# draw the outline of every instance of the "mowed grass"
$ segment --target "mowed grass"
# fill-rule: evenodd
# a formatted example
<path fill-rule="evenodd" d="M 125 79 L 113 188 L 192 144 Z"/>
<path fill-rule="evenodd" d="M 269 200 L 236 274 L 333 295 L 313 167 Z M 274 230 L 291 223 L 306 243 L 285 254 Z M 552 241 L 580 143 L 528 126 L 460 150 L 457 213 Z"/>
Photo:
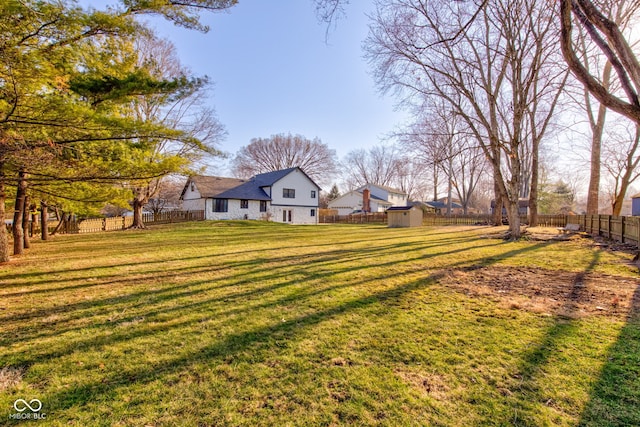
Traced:
<path fill-rule="evenodd" d="M 154 228 L 150 230 L 56 237 L 51 243 L 36 243 L 26 256 L 0 267 L 0 373 L 0 426 L 20 423 L 10 417 L 15 399 L 41 399 L 46 417 L 36 425 L 73 426 L 346 425 L 433 426 L 514 425 L 640 425 L 640 308 L 635 306 L 628 316 L 565 317 L 511 307 L 489 297 L 475 296 L 446 286 L 447 271 L 464 268 L 523 266 L 584 274 L 597 273 L 637 279 L 637 270 L 628 264 L 629 254 L 605 251 L 574 240 L 565 242 L 505 241 L 485 237 L 495 229 L 480 227 L 391 229 L 380 226 L 292 226 L 254 222 L 201 222 Z"/>

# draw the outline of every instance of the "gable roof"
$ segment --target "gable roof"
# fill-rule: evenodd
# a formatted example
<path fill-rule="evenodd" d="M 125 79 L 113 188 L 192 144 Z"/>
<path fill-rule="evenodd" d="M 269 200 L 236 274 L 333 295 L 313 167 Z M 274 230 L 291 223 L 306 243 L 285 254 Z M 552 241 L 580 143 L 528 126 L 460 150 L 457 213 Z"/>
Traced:
<path fill-rule="evenodd" d="M 440 201 L 428 201 L 423 203 L 426 205 L 432 207 L 436 209 L 444 209 L 448 207 L 448 204 L 444 202 Z M 452 202 L 451 207 L 455 209 L 459 209 L 463 207 L 459 204 L 454 202 Z"/>
<path fill-rule="evenodd" d="M 399 189 L 394 188 L 386 186 L 369 183 L 365 184 L 365 185 L 358 188 L 357 191 L 361 191 L 368 187 L 376 187 L 385 191 L 392 193 L 406 195 L 407 193 Z"/>
<path fill-rule="evenodd" d="M 190 177 L 184 187 L 180 197 L 182 199 L 190 183 L 193 182 L 203 198 L 208 198 L 213 197 L 232 188 L 236 187 L 247 182 L 246 180 L 241 179 L 210 176 L 195 175 Z"/>
<path fill-rule="evenodd" d="M 363 196 L 363 192 L 359 190 L 352 190 L 330 201 L 329 202 L 329 203 L 333 203 L 349 196 L 355 194 L 361 197 Z M 370 199 L 381 205 L 392 205 L 393 203 L 372 194 L 370 194 Z"/>
<path fill-rule="evenodd" d="M 268 172 L 260 174 L 255 175 L 252 179 L 258 186 L 270 186 L 290 173 L 297 169 L 299 169 L 296 167 L 286 169 Z"/>
<path fill-rule="evenodd" d="M 256 182 L 258 186 L 262 187 L 267 186 L 271 186 L 278 181 L 288 175 L 292 172 L 298 170 L 312 183 L 319 189 L 321 188 L 299 167 L 293 167 L 285 169 L 269 172 L 264 173 L 255 175 L 251 180 Z"/>
<path fill-rule="evenodd" d="M 196 175 L 189 178 L 183 189 L 180 199 L 182 199 L 191 182 L 194 182 L 202 198 L 216 198 L 258 200 L 272 200 L 269 196 L 262 188 L 269 187 L 292 172 L 298 170 L 314 185 L 319 189 L 321 188 L 299 167 L 293 167 L 285 169 L 259 174 L 248 180 L 243 179 Z"/>

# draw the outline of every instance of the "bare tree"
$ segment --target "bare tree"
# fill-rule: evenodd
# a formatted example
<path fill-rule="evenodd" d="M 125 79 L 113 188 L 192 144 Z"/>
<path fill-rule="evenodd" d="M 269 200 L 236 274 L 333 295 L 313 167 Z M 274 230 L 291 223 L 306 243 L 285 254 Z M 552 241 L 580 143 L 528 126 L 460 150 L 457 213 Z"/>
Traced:
<path fill-rule="evenodd" d="M 506 201 L 511 237 L 518 238 L 521 232 L 518 212 L 522 173 L 521 145 L 531 143 L 532 129 L 536 129 L 536 138 L 542 140 L 554 108 L 563 75 L 558 73 L 553 55 L 554 8 L 523 0 L 502 0 L 489 2 L 482 8 L 463 2 L 395 0 L 387 2 L 377 2 L 377 11 L 366 46 L 368 58 L 376 68 L 376 80 L 382 90 L 395 92 L 408 102 L 436 99 L 446 100 L 454 113 L 463 119 L 492 166 L 498 192 Z M 532 107 L 536 102 L 539 108 Z"/>
<path fill-rule="evenodd" d="M 145 142 L 148 146 L 147 155 L 139 160 L 148 164 L 164 164 L 164 170 L 160 170 L 155 177 L 130 182 L 129 187 L 134 195 L 132 204 L 134 213 L 133 228 L 144 228 L 142 217 L 142 209 L 160 190 L 163 177 L 169 173 L 186 172 L 205 155 L 218 156 L 222 154 L 214 147 L 227 135 L 224 127 L 217 118 L 214 110 L 205 105 L 207 94 L 207 82 L 204 78 L 199 85 L 175 95 L 138 96 L 132 106 L 136 118 L 142 121 L 152 121 L 163 124 L 166 128 L 179 130 L 189 137 L 178 140 L 157 139 Z M 181 78 L 190 72 L 180 64 L 174 45 L 169 41 L 156 38 L 152 35 L 141 34 L 136 41 L 136 48 L 139 66 L 149 69 L 159 78 Z"/>
<path fill-rule="evenodd" d="M 619 129 L 619 134 L 609 134 L 608 143 L 603 150 L 603 166 L 611 179 L 611 183 L 609 197 L 612 215 L 620 215 L 622 210 L 624 199 L 628 190 L 630 185 L 640 177 L 640 171 L 638 167 L 640 163 L 640 157 L 638 154 L 638 149 L 640 145 L 640 126 L 636 125 L 631 128 Z"/>
<path fill-rule="evenodd" d="M 427 111 L 419 121 L 410 126 L 409 132 L 403 134 L 403 145 L 412 152 L 412 157 L 420 161 L 424 168 L 429 168 L 433 171 L 434 191 L 433 200 L 438 199 L 438 172 L 442 171 L 447 178 L 447 197 L 449 204 L 447 211 L 452 212 L 453 191 L 463 207 L 464 212 L 468 213 L 468 207 L 480 176 L 485 170 L 486 163 L 483 151 L 477 144 L 471 133 L 466 128 L 463 120 L 450 111 L 450 107 L 445 103 L 435 103 L 432 109 Z"/>
<path fill-rule="evenodd" d="M 402 158 L 396 146 L 392 145 L 388 146 L 380 145 L 382 146 L 375 146 L 368 150 L 360 149 L 349 152 L 343 162 L 346 175 L 344 179 L 349 188 L 359 187 L 366 184 L 372 184 L 384 186 L 393 186 L 397 184 L 399 170 L 402 162 Z"/>
<path fill-rule="evenodd" d="M 601 158 L 603 139 L 608 108 L 605 104 L 598 102 L 590 92 L 586 86 L 582 85 L 584 103 L 580 102 L 586 111 L 591 133 L 590 168 L 590 176 L 587 197 L 587 214 L 595 214 L 599 213 L 599 193 L 601 174 Z M 584 69 L 601 84 L 602 88 L 611 93 L 619 93 L 620 85 L 613 71 L 612 63 L 602 51 L 599 46 L 586 30 L 584 26 L 580 26 L 577 31 L 573 34 L 574 38 L 573 48 L 576 55 L 580 60 Z M 638 2 L 634 0 L 598 0 L 596 3 L 601 10 L 606 11 L 607 18 L 624 31 L 632 26 L 632 21 Z"/>
<path fill-rule="evenodd" d="M 640 125 L 640 64 L 631 46 L 614 20 L 610 19 L 590 0 L 560 0 L 560 10 L 561 24 L 561 49 L 569 68 L 576 77 L 595 98 L 602 104 Z M 575 20 L 578 24 L 611 64 L 613 70 L 620 83 L 624 98 L 620 97 L 595 76 L 583 63 L 576 52 L 576 42 L 573 31 Z M 631 4 L 629 10 L 636 10 L 640 4 L 639 0 L 634 0 Z"/>
<path fill-rule="evenodd" d="M 243 178 L 248 178 L 257 174 L 294 167 L 300 167 L 311 178 L 319 184 L 327 184 L 335 174 L 337 161 L 335 151 L 331 149 L 318 138 L 310 140 L 300 135 L 278 134 L 267 138 L 254 138 L 249 145 L 242 147 L 238 152 L 232 162 L 232 169 L 235 176 Z"/>

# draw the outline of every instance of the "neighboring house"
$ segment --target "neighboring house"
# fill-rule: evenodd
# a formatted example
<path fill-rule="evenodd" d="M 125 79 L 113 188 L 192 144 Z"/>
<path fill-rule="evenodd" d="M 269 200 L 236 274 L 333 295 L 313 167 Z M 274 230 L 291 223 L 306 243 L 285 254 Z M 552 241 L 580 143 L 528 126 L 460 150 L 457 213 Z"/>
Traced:
<path fill-rule="evenodd" d="M 259 219 L 298 224 L 316 224 L 318 220 L 318 208 L 320 187 L 299 168 L 293 168 L 260 174 L 248 180 L 206 176 L 191 176 L 187 182 L 180 197 L 184 210 L 205 210 L 205 219 L 212 220 L 241 219 Z"/>
<path fill-rule="evenodd" d="M 525 198 L 520 198 L 518 203 L 519 215 L 524 216 L 528 215 L 529 213 L 529 200 Z M 495 211 L 496 207 L 496 201 L 492 200 L 490 205 L 491 215 L 493 215 Z M 503 204 L 502 215 L 506 217 L 507 215 L 507 211 L 505 206 Z"/>
<path fill-rule="evenodd" d="M 430 201 L 424 202 L 427 207 L 433 209 L 436 214 L 448 214 L 448 203 L 446 199 L 443 200 Z M 457 203 L 452 200 L 451 207 L 451 215 L 460 215 L 464 213 L 463 206 Z"/>
<path fill-rule="evenodd" d="M 367 184 L 357 189 L 349 192 L 327 203 L 329 208 L 338 211 L 338 215 L 347 215 L 356 210 L 364 210 L 370 212 L 384 212 L 389 208 L 393 206 L 407 206 L 407 194 L 399 190 L 388 187 L 371 184 Z M 368 198 L 369 209 L 365 209 L 367 201 Z M 368 190 L 369 197 L 366 196 L 367 192 L 364 190 Z"/>

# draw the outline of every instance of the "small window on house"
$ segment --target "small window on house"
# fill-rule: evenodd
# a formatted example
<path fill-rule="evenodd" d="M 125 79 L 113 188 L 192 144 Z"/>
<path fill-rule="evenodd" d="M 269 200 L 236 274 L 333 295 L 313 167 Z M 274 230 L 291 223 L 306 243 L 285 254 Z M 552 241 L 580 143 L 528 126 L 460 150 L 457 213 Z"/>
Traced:
<path fill-rule="evenodd" d="M 311 217 L 315 217 L 316 215 L 316 209 L 311 209 L 310 214 Z"/>
<path fill-rule="evenodd" d="M 240 208 L 243 209 L 248 209 L 248 200 L 241 200 L 240 203 Z"/>
<path fill-rule="evenodd" d="M 228 212 L 228 199 L 213 199 L 213 212 Z"/>
<path fill-rule="evenodd" d="M 311 190 L 311 198 L 315 198 L 314 199 L 316 198 L 316 192 L 315 190 Z"/>
<path fill-rule="evenodd" d="M 285 210 L 283 210 L 283 222 L 287 222 L 287 211 Z"/>
<path fill-rule="evenodd" d="M 260 200 L 260 212 L 266 212 L 267 210 L 267 201 L 262 200 L 261 202 Z"/>
<path fill-rule="evenodd" d="M 295 189 L 290 189 L 284 188 L 283 191 L 283 198 L 295 198 Z"/>
<path fill-rule="evenodd" d="M 190 184 L 190 188 L 191 192 L 194 192 L 195 190 L 195 186 L 194 182 L 191 182 Z"/>

